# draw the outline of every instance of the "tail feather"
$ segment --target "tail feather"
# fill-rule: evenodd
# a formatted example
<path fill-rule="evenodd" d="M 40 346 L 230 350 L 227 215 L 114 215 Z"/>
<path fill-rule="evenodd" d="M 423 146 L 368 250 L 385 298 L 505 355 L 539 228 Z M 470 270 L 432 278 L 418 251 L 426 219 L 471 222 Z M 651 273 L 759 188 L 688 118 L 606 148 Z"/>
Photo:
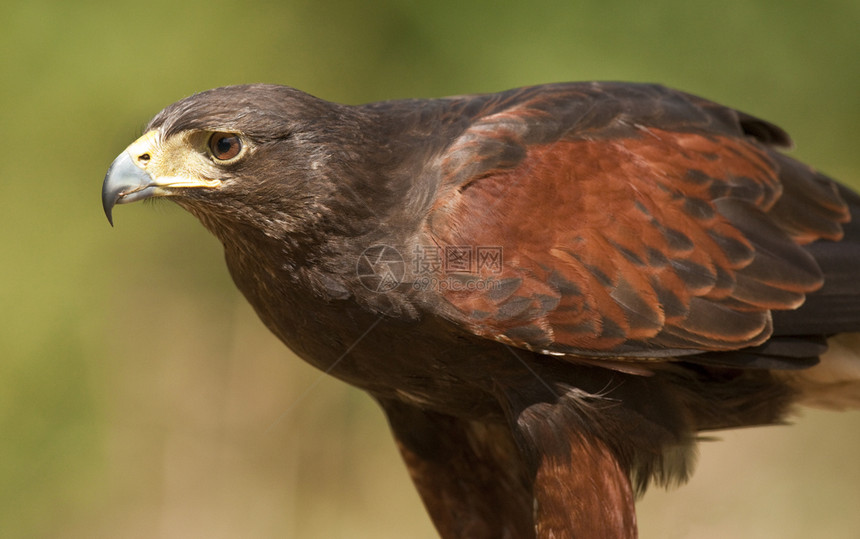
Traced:
<path fill-rule="evenodd" d="M 851 333 L 835 336 L 828 340 L 829 349 L 821 358 L 820 363 L 812 368 L 796 371 L 774 371 L 775 375 L 784 379 L 799 395 L 797 402 L 809 406 L 838 410 L 860 409 L 860 333 Z"/>

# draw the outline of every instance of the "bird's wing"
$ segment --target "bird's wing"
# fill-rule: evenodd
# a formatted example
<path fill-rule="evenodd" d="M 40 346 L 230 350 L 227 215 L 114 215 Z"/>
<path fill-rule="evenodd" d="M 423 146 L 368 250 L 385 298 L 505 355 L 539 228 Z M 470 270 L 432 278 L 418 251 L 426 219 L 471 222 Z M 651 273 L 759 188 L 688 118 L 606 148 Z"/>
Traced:
<path fill-rule="evenodd" d="M 770 148 L 789 144 L 788 136 L 775 125 L 695 97 L 656 86 L 611 84 L 521 90 L 487 108 L 441 155 L 438 163 L 442 176 L 439 195 L 426 220 L 422 241 L 438 251 L 432 255 L 441 259 L 428 283 L 437 310 L 474 334 L 545 353 L 637 358 L 652 358 L 759 345 L 772 334 L 771 310 L 796 309 L 822 282 L 821 270 L 803 245 L 820 238 L 838 240 L 849 214 L 832 180 Z"/>

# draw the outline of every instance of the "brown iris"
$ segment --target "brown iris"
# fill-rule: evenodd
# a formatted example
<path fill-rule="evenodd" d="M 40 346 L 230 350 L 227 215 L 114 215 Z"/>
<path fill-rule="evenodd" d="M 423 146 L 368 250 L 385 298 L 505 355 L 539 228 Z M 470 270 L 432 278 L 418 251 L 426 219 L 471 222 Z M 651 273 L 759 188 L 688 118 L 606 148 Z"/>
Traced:
<path fill-rule="evenodd" d="M 208 145 L 212 156 L 219 161 L 229 161 L 235 159 L 240 153 L 242 149 L 242 143 L 239 137 L 233 133 L 216 132 L 210 137 Z"/>

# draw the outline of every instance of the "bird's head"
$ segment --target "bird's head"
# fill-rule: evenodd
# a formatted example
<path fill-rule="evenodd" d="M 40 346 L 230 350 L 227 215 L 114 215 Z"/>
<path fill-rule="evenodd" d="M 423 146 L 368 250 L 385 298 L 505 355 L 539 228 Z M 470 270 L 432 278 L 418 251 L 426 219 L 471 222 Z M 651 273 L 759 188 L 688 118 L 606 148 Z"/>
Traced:
<path fill-rule="evenodd" d="M 102 198 L 104 210 L 111 224 L 114 205 L 167 196 L 198 217 L 207 228 L 223 238 L 222 229 L 252 228 L 274 237 L 323 232 L 360 222 L 351 211 L 352 223 L 339 222 L 340 209 L 347 204 L 361 211 L 362 204 L 349 204 L 353 189 L 347 183 L 360 180 L 355 175 L 342 172 L 345 166 L 356 168 L 349 157 L 362 135 L 353 135 L 360 123 L 353 108 L 322 101 L 288 86 L 249 85 L 219 88 L 194 95 L 167 107 L 152 120 L 141 137 L 127 147 L 111 165 L 103 183 Z"/>

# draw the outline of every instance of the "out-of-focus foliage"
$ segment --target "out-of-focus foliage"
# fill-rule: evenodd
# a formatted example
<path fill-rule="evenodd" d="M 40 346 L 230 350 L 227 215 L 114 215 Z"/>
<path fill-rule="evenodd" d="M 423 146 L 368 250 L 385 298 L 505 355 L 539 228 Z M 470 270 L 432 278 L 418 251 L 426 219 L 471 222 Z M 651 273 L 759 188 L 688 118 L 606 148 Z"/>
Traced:
<path fill-rule="evenodd" d="M 116 208 L 116 229 L 109 228 L 100 210 L 99 189 L 107 165 L 140 131 L 150 116 L 175 99 L 214 86 L 257 81 L 289 84 L 328 99 L 347 102 L 500 90 L 521 85 L 564 80 L 611 79 L 661 82 L 741 108 L 782 125 L 796 137 L 798 156 L 851 184 L 860 185 L 857 125 L 860 120 L 860 3 L 854 0 L 808 2 L 568 1 L 508 3 L 442 0 L 362 2 L 307 0 L 288 2 L 144 2 L 36 0 L 4 4 L 0 21 L 0 219 L 3 250 L 0 270 L 0 537 L 430 537 L 434 534 L 388 436 L 382 415 L 367 397 L 303 365 L 268 334 L 231 286 L 216 240 L 170 203 Z M 856 504 L 860 494 L 860 414 L 809 413 L 796 425 L 725 434 L 725 441 L 705 443 L 697 476 L 683 490 L 645 495 L 640 516 L 643 537 L 854 537 L 860 525 Z"/>

